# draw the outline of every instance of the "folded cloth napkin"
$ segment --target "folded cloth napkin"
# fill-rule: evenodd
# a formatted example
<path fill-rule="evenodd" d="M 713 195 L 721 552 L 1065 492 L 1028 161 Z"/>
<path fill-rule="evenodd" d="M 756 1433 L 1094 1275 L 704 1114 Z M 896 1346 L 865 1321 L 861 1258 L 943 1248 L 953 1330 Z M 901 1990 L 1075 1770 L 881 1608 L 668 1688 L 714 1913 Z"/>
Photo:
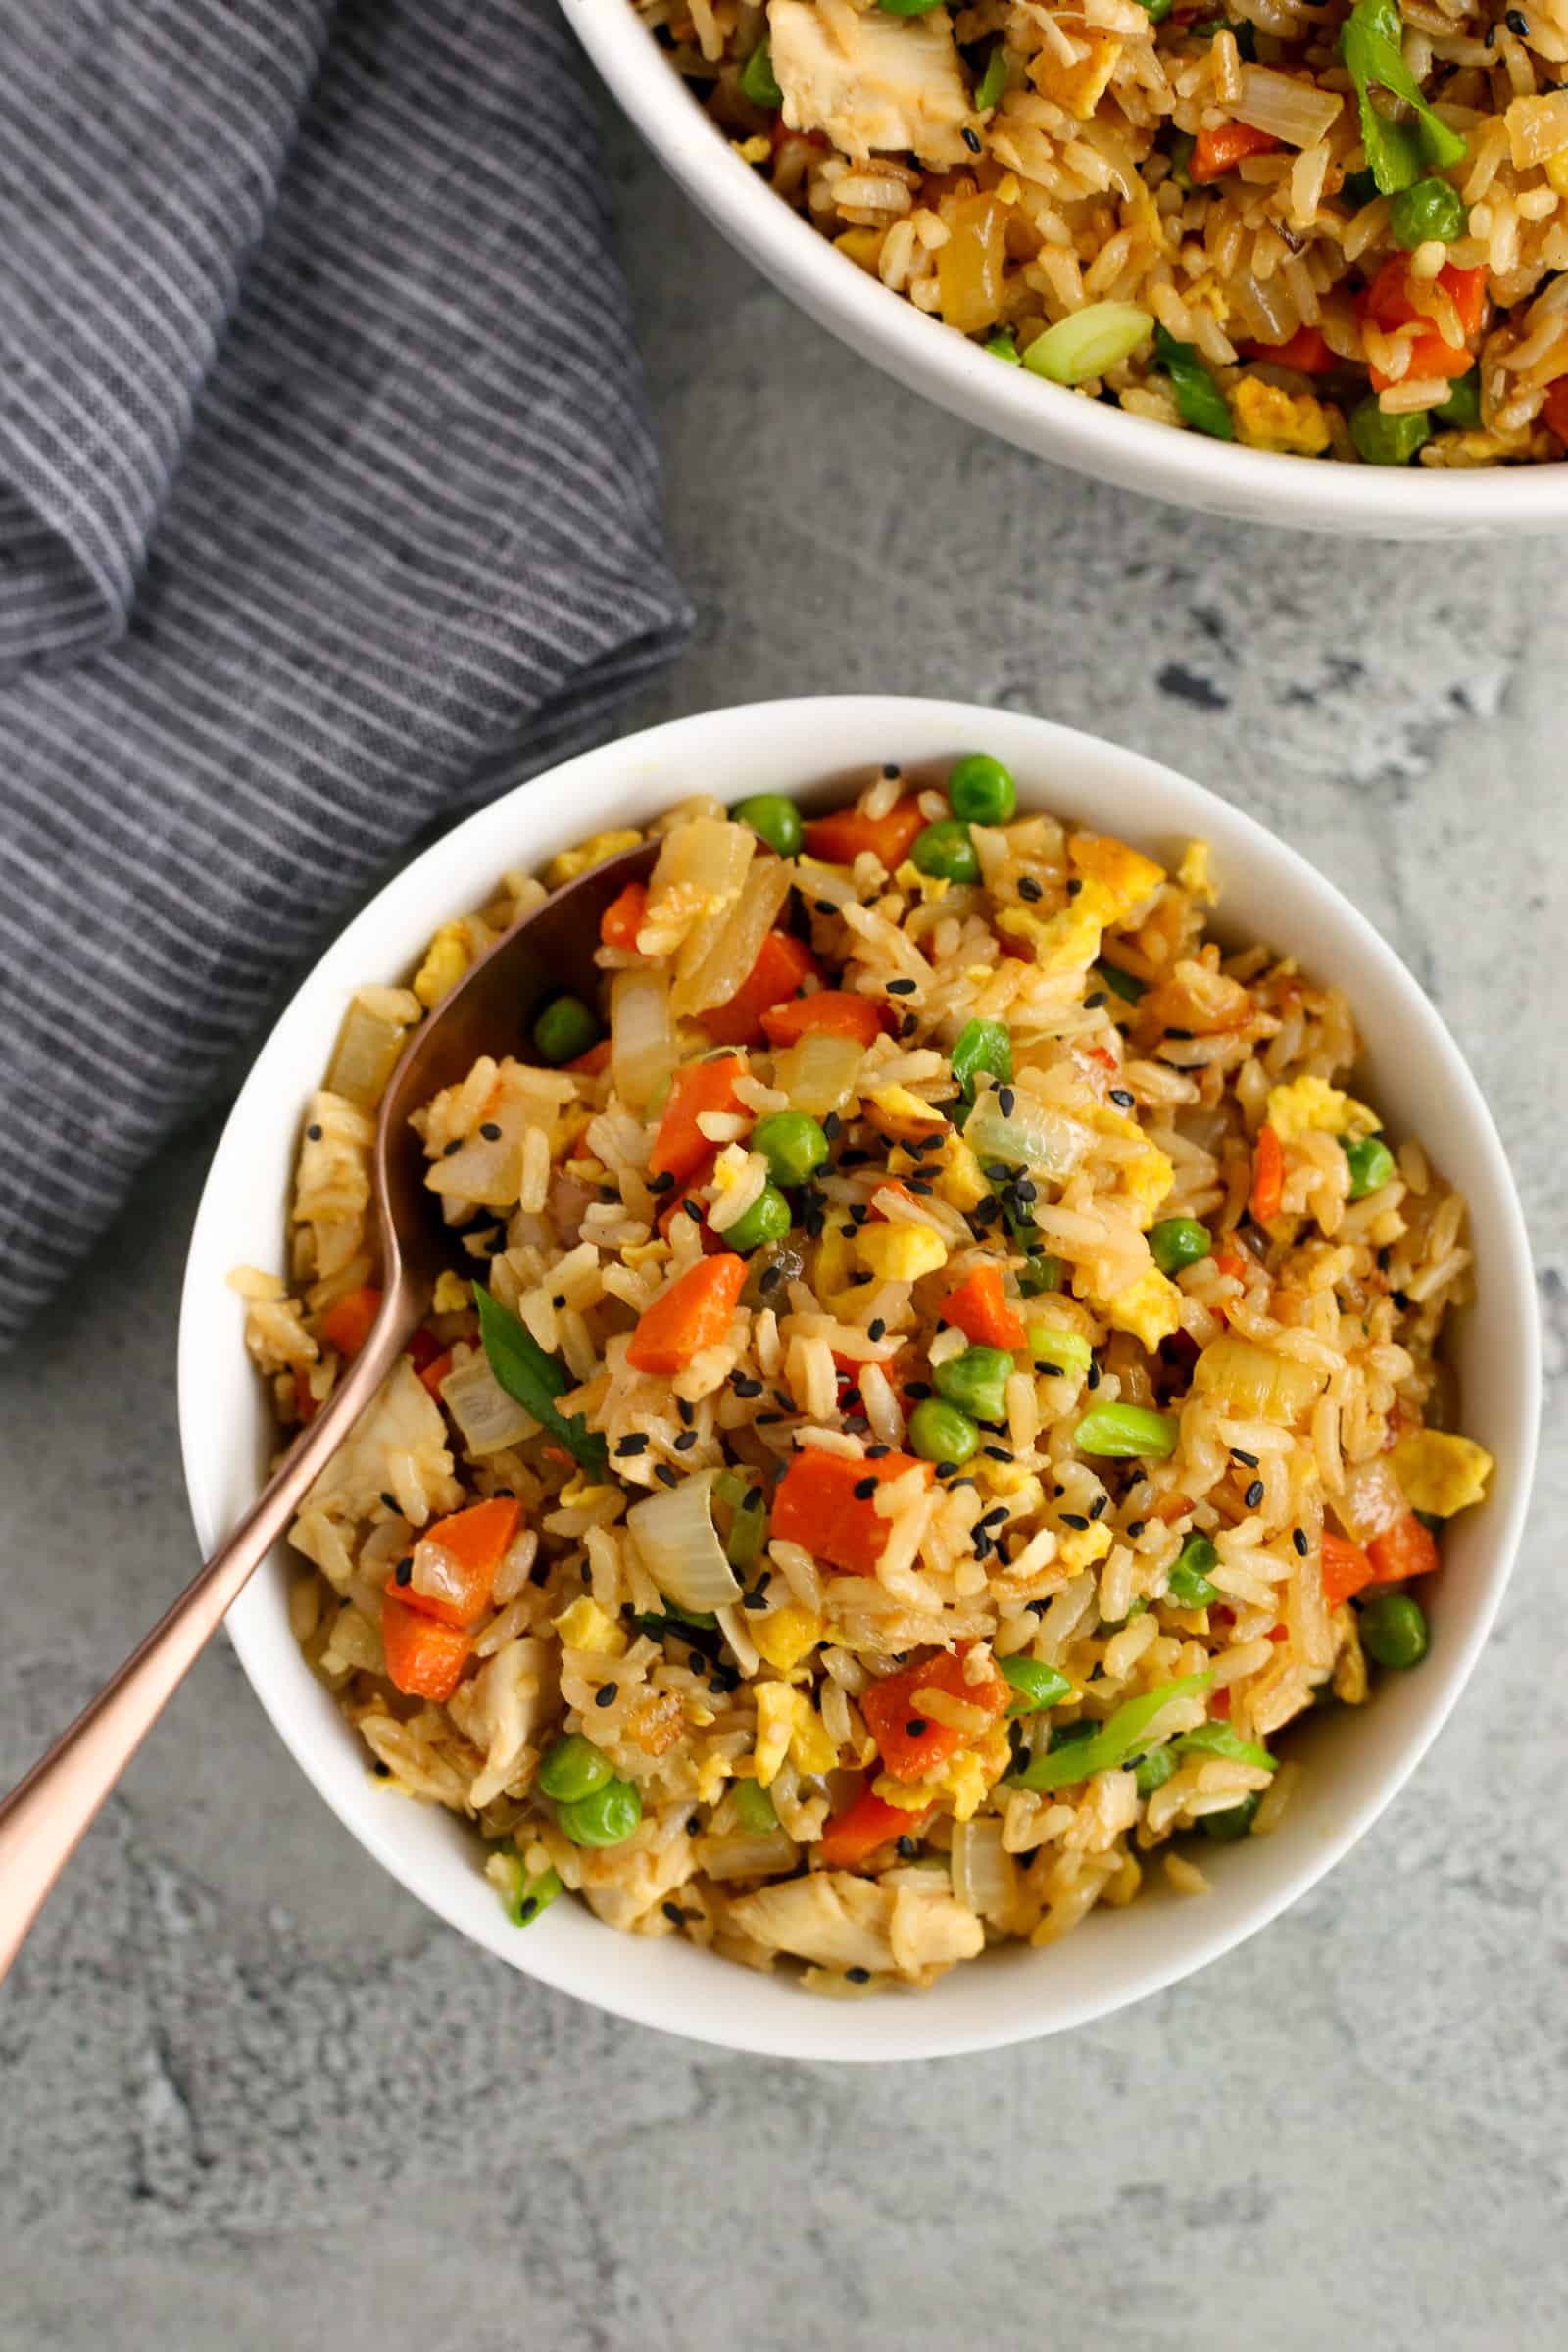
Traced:
<path fill-rule="evenodd" d="M 657 473 L 622 287 L 612 260 L 593 123 L 555 11 L 534 0 L 29 0 L 0 13 L 0 1344 L 16 1335 L 88 1246 L 153 1147 L 199 1102 L 330 917 L 421 827 L 520 778 L 602 728 L 614 702 L 682 642 L 691 617 L 662 547 Z"/>

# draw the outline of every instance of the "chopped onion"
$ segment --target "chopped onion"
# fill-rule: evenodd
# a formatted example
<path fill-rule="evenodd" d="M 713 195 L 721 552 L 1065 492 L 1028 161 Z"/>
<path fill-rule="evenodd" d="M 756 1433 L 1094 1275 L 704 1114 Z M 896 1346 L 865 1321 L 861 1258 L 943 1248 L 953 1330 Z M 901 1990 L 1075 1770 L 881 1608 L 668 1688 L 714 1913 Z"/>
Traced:
<path fill-rule="evenodd" d="M 1091 304 L 1058 321 L 1031 343 L 1023 355 L 1023 366 L 1030 371 L 1061 384 L 1076 384 L 1102 374 L 1130 356 L 1152 335 L 1156 321 L 1151 313 L 1126 302 L 1104 301 Z"/>
<path fill-rule="evenodd" d="M 687 979 L 678 980 L 671 994 L 672 1008 L 677 1017 L 697 1013 L 729 1002 L 753 970 L 764 941 L 786 900 L 792 883 L 792 869 L 781 858 L 766 856 L 754 858 L 737 902 L 702 962 Z"/>
<path fill-rule="evenodd" d="M 458 1425 L 468 1452 L 479 1457 L 522 1442 L 538 1432 L 539 1424 L 498 1382 L 485 1355 L 479 1353 L 449 1374 L 440 1386 L 442 1399 Z"/>
<path fill-rule="evenodd" d="M 614 1085 L 623 1102 L 642 1111 L 660 1087 L 667 1084 L 677 1057 L 670 1013 L 667 978 L 661 968 L 653 967 L 623 971 L 612 979 L 611 997 L 612 1057 Z"/>
<path fill-rule="evenodd" d="M 781 1827 L 763 1834 L 738 1833 L 705 1838 L 698 1849 L 699 1863 L 707 1876 L 718 1880 L 784 1874 L 794 1869 L 799 1858 L 799 1847 Z"/>
<path fill-rule="evenodd" d="M 1004 1117 L 995 1089 L 980 1093 L 964 1130 L 964 1139 L 982 1163 L 994 1160 L 1038 1171 L 1060 1182 L 1073 1172 L 1086 1156 L 1092 1140 L 1090 1131 L 1075 1120 L 1052 1110 L 1019 1090 L 1014 1096 L 1012 1114 Z"/>
<path fill-rule="evenodd" d="M 645 928 L 678 942 L 674 979 L 683 1006 L 692 981 L 724 929 L 737 903 L 758 846 L 758 838 L 749 828 L 718 817 L 699 817 L 667 833 L 651 880 Z"/>
<path fill-rule="evenodd" d="M 491 1139 L 476 1131 L 466 1138 L 458 1152 L 436 1158 L 427 1169 L 426 1182 L 436 1193 L 497 1208 L 509 1207 L 517 1200 L 521 1182 L 522 1145 L 520 1134 L 504 1132 Z"/>
<path fill-rule="evenodd" d="M 1270 68 L 1246 63 L 1240 69 L 1242 93 L 1231 109 L 1237 119 L 1300 150 L 1315 144 L 1324 136 L 1343 107 L 1342 95 Z"/>
<path fill-rule="evenodd" d="M 1200 1356 L 1194 1371 L 1194 1387 L 1202 1394 L 1220 1396 L 1238 1417 L 1258 1416 L 1288 1426 L 1308 1411 L 1326 1377 L 1313 1366 L 1274 1353 L 1232 1333 L 1212 1341 Z"/>
<path fill-rule="evenodd" d="M 855 1091 L 866 1054 L 855 1039 L 815 1030 L 803 1036 L 776 1060 L 774 1085 L 789 1096 L 791 1106 L 819 1120 L 834 1112 L 843 1113 Z"/>
<path fill-rule="evenodd" d="M 1385 1459 L 1376 1459 L 1349 1469 L 1343 1492 L 1334 1497 L 1334 1510 L 1354 1542 L 1364 1546 L 1404 1519 L 1410 1506 L 1394 1471 Z"/>
<path fill-rule="evenodd" d="M 1239 270 L 1223 282 L 1225 296 L 1246 334 L 1272 345 L 1289 340 L 1302 322 L 1297 301 L 1282 273 L 1265 282 L 1256 278 L 1248 270 Z"/>
<path fill-rule="evenodd" d="M 678 1607 L 690 1611 L 719 1610 L 740 1597 L 742 1589 L 731 1570 L 710 1515 L 711 1491 L 719 1472 L 711 1469 L 696 1474 L 633 1506 L 625 1519 L 642 1563 L 662 1593 Z"/>
<path fill-rule="evenodd" d="M 340 1029 L 325 1081 L 327 1090 L 345 1097 L 363 1110 L 375 1110 L 405 1043 L 410 1022 L 393 1019 L 356 997 L 351 1003 Z"/>
<path fill-rule="evenodd" d="M 1013 1857 L 1003 1848 L 1004 1824 L 1000 1818 L 993 1816 L 954 1823 L 952 1847 L 952 1884 L 956 1899 L 982 1916 L 996 1920 L 1011 1906 L 1016 1896 L 1017 1875 Z"/>

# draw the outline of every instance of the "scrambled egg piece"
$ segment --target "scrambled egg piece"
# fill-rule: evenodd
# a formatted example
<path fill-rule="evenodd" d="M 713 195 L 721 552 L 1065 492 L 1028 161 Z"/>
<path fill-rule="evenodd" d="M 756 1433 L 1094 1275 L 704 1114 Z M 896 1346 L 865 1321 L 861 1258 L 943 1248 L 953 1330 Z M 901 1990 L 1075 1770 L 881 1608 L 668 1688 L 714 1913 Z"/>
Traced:
<path fill-rule="evenodd" d="M 1102 929 L 1112 916 L 1116 902 L 1114 892 L 1098 880 L 1090 879 L 1075 899 L 1055 914 L 1043 919 L 1018 906 L 1004 907 L 996 916 L 996 927 L 1004 933 L 1030 942 L 1037 966 L 1051 975 L 1086 970 L 1099 954 Z"/>
<path fill-rule="evenodd" d="M 467 970 L 471 958 L 465 925 L 459 920 L 442 926 L 433 937 L 412 985 L 414 994 L 425 1007 L 432 1008 L 447 995 Z"/>
<path fill-rule="evenodd" d="M 717 1804 L 723 1794 L 725 1783 L 730 1775 L 730 1760 L 721 1752 L 710 1752 L 699 1764 L 697 1770 L 697 1796 L 699 1802 L 710 1805 Z M 714 1720 L 710 1714 L 707 1720 Z"/>
<path fill-rule="evenodd" d="M 1282 1144 L 1294 1142 L 1309 1132 L 1324 1131 L 1358 1139 L 1379 1131 L 1381 1120 L 1369 1107 L 1313 1076 L 1305 1076 L 1269 1090 L 1266 1117 Z"/>
<path fill-rule="evenodd" d="M 905 1812 L 919 1813 L 936 1803 L 948 1803 L 956 1821 L 968 1821 L 978 1810 L 993 1786 L 1007 1771 L 1010 1761 L 1010 1747 L 1004 1728 L 998 1726 L 981 1735 L 972 1747 L 960 1748 L 936 1771 L 919 1783 L 903 1782 L 884 1772 L 873 1783 L 874 1792 L 887 1803 Z"/>
<path fill-rule="evenodd" d="M 1239 436 L 1245 444 L 1255 448 L 1316 456 L 1329 446 L 1332 436 L 1323 405 L 1311 394 L 1293 395 L 1256 377 L 1243 378 L 1231 396 Z"/>
<path fill-rule="evenodd" d="M 577 847 L 558 855 L 547 868 L 545 877 L 548 887 L 557 888 L 612 857 L 637 846 L 643 836 L 634 829 L 614 829 L 592 837 Z"/>
<path fill-rule="evenodd" d="M 815 1713 L 805 1691 L 779 1682 L 756 1686 L 758 1732 L 755 1764 L 757 1781 L 768 1788 L 788 1753 L 800 1772 L 819 1775 L 836 1769 L 837 1748 Z"/>
<path fill-rule="evenodd" d="M 917 893 L 926 904 L 938 903 L 949 891 L 952 883 L 945 877 L 924 874 L 910 859 L 906 859 L 896 869 L 893 879 L 904 891 Z M 886 232 L 871 232 L 882 238 Z M 841 247 L 845 240 L 835 240 Z"/>
<path fill-rule="evenodd" d="M 780 1672 L 787 1673 L 808 1656 L 823 1636 L 822 1621 L 813 1611 L 790 1603 L 769 1614 L 764 1620 L 750 1627 L 752 1640 L 762 1658 Z"/>
<path fill-rule="evenodd" d="M 1559 198 L 1568 199 L 1568 149 L 1563 149 L 1545 159 L 1543 168 L 1547 181 Z"/>
<path fill-rule="evenodd" d="M 432 1311 L 437 1314 L 446 1314 L 464 1311 L 470 1303 L 469 1285 L 450 1269 L 443 1269 L 437 1278 L 432 1297 Z"/>
<path fill-rule="evenodd" d="M 1076 873 L 1103 885 L 1113 900 L 1106 920 L 1119 920 L 1151 896 L 1166 878 L 1162 866 L 1116 838 L 1081 833 L 1069 837 L 1068 858 Z"/>
<path fill-rule="evenodd" d="M 1172 1335 L 1180 1326 L 1180 1294 L 1175 1285 L 1152 1265 L 1138 1280 L 1118 1293 L 1108 1303 L 1105 1311 L 1113 1326 L 1137 1338 L 1151 1354 L 1156 1350 L 1161 1340 Z"/>
<path fill-rule="evenodd" d="M 881 1281 L 913 1281 L 947 1263 L 948 1250 L 941 1236 L 929 1227 L 901 1223 L 884 1223 L 860 1228 L 852 1245 L 866 1267 Z"/>
<path fill-rule="evenodd" d="M 1153 1221 L 1155 1212 L 1174 1183 L 1174 1169 L 1168 1157 L 1145 1138 L 1137 1120 L 1107 1105 L 1096 1105 L 1082 1115 L 1097 1131 L 1147 1144 L 1138 1158 L 1122 1165 L 1118 1186 L 1123 1196 L 1134 1203 L 1141 1228 L 1146 1230 Z"/>
<path fill-rule="evenodd" d="M 1107 1555 L 1112 1546 L 1111 1533 L 1102 1523 L 1097 1522 L 1082 1530 L 1066 1530 L 1060 1535 L 1057 1559 L 1075 1575 Z"/>
<path fill-rule="evenodd" d="M 1423 1429 L 1401 1436 L 1389 1456 L 1390 1464 L 1412 1509 L 1446 1518 L 1481 1500 L 1494 1463 L 1488 1450 L 1472 1440 L 1456 1434 Z"/>
<path fill-rule="evenodd" d="M 947 1120 L 927 1102 L 905 1087 L 894 1084 L 872 1089 L 866 1099 L 871 1107 L 865 1114 L 880 1131 L 896 1141 L 907 1141 L 943 1130 Z"/>
<path fill-rule="evenodd" d="M 964 1214 L 973 1209 L 989 1192 L 977 1156 L 955 1130 L 945 1136 L 940 1152 L 928 1152 L 917 1157 L 900 1148 L 889 1154 L 889 1170 L 897 1176 L 919 1172 L 933 1183 L 936 1195 Z"/>
<path fill-rule="evenodd" d="M 1216 896 L 1210 869 L 1210 847 L 1206 842 L 1196 839 L 1189 843 L 1178 869 L 1177 881 L 1193 897 L 1214 903 Z"/>
<path fill-rule="evenodd" d="M 1042 51 L 1029 63 L 1028 76 L 1042 96 L 1083 122 L 1090 121 L 1108 84 L 1125 46 L 1121 38 L 1097 32 L 1076 35 L 1075 41 L 1086 40 L 1089 54 L 1065 64 L 1050 51 Z"/>
<path fill-rule="evenodd" d="M 627 1647 L 627 1636 L 589 1595 L 582 1595 L 552 1623 L 564 1647 L 610 1656 L 620 1656 Z"/>

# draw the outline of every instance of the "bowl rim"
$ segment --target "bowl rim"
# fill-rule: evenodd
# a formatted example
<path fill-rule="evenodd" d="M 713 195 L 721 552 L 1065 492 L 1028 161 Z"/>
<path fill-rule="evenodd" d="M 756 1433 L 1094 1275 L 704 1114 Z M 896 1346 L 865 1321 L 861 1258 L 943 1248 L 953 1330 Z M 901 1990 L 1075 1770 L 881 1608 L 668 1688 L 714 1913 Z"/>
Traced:
<path fill-rule="evenodd" d="M 626 0 L 558 0 L 563 12 L 622 109 L 689 195 L 739 251 L 863 357 L 971 423 L 979 422 L 1039 457 L 1151 496 L 1269 525 L 1385 536 L 1536 534 L 1568 527 L 1568 464 L 1446 469 L 1355 466 L 1260 450 L 1164 426 L 1000 365 L 964 336 L 945 330 L 854 265 L 766 186 L 710 122 Z"/>
<path fill-rule="evenodd" d="M 1349 928 L 1434 1079 L 1455 1094 L 1454 1127 L 1479 1156 L 1495 1216 L 1491 1283 L 1525 1346 L 1515 1366 L 1504 1491 L 1489 1496 L 1490 1540 L 1464 1638 L 1433 1650 L 1389 1764 L 1305 1856 L 1264 1886 L 1260 1861 L 1251 1891 L 1213 1914 L 1213 1928 L 1180 1934 L 1128 1984 L 1095 1984 L 1039 2015 L 1002 2001 L 981 2025 L 954 2026 L 921 2001 L 874 2005 L 890 2020 L 883 2046 L 859 2046 L 842 2021 L 865 2018 L 861 2006 L 811 2001 L 791 1985 L 777 2025 L 728 2015 L 709 1977 L 677 1995 L 644 1984 L 632 1939 L 590 1923 L 626 1951 L 587 1989 L 569 1954 L 539 1928 L 522 1937 L 506 1922 L 466 1842 L 466 1893 L 450 1894 L 367 1802 L 364 1759 L 333 1706 L 325 1732 L 295 1710 L 274 1660 L 284 1655 L 306 1674 L 266 1562 L 231 1611 L 226 1627 L 251 1686 L 295 1760 L 350 1833 L 404 1886 L 449 1924 L 524 1974 L 637 2022 L 725 2047 L 798 2059 L 893 2059 L 955 2055 L 1039 2037 L 1128 2007 L 1233 1949 L 1304 1893 L 1366 1833 L 1410 1777 L 1467 1685 L 1501 1601 L 1529 1505 L 1540 1412 L 1540 1325 L 1528 1239 L 1507 1160 L 1481 1091 L 1436 1008 L 1364 915 L 1298 852 L 1244 811 L 1161 763 L 1056 721 L 918 696 L 801 696 L 700 712 L 609 742 L 516 787 L 456 826 L 408 864 L 366 905 L 308 972 L 273 1025 L 236 1098 L 215 1152 L 191 1233 L 180 1304 L 177 1362 L 178 1416 L 184 1472 L 199 1542 L 209 1551 L 225 1532 L 223 1427 L 212 1425 L 215 1366 L 239 1346 L 238 1315 L 214 1311 L 223 1273 L 242 1251 L 224 1239 L 230 1163 L 243 1164 L 248 1133 L 286 1107 L 291 1130 L 320 1063 L 302 1069 L 292 1039 L 357 985 L 384 977 L 392 956 L 384 937 L 414 914 L 427 934 L 460 903 L 476 904 L 506 863 L 534 862 L 582 834 L 575 788 L 601 786 L 624 801 L 623 820 L 670 805 L 690 748 L 739 734 L 758 744 L 801 743 L 801 792 L 835 772 L 834 745 L 858 730 L 912 765 L 955 745 L 1005 734 L 1023 744 L 1041 778 L 1040 799 L 1070 804 L 1117 778 L 1135 778 L 1168 808 L 1171 836 L 1204 831 L 1225 856 L 1245 849 L 1295 880 L 1333 927 Z M 987 1957 L 986 1970 L 1018 1969 L 1027 1950 L 1007 1946 Z M 725 1966 L 682 1943 L 682 1952 L 708 1970 Z M 1049 780 L 1058 764 L 1078 767 L 1064 787 Z M 466 1895 L 476 1886 L 488 1908 L 475 1911 Z M 904 748 L 900 726 L 926 746 Z"/>

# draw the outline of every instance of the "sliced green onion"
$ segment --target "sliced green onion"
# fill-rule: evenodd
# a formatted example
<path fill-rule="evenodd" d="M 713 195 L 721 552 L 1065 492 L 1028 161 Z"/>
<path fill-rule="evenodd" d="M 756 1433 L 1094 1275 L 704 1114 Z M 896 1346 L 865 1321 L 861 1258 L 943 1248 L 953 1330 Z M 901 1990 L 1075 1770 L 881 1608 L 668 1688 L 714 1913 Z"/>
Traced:
<path fill-rule="evenodd" d="M 775 1806 L 768 1789 L 753 1779 L 742 1779 L 735 1783 L 733 1792 L 737 1812 L 744 1829 L 754 1835 L 763 1835 L 778 1827 L 778 1817 Z"/>
<path fill-rule="evenodd" d="M 1246 1740 L 1224 1721 L 1210 1721 L 1177 1737 L 1171 1744 L 1178 1752 L 1212 1755 L 1271 1772 L 1277 1769 L 1277 1759 L 1260 1743 Z"/>
<path fill-rule="evenodd" d="M 1154 366 L 1168 376 L 1183 422 L 1193 429 L 1225 441 L 1233 440 L 1235 430 L 1230 409 L 1212 374 L 1193 345 L 1177 340 L 1161 325 L 1154 326 Z"/>
<path fill-rule="evenodd" d="M 1150 1725 L 1172 1701 L 1204 1692 L 1213 1686 L 1213 1672 L 1203 1671 L 1156 1688 L 1123 1704 L 1086 1740 L 1075 1740 L 1071 1745 L 1036 1756 L 1011 1785 L 1039 1791 L 1086 1779 L 1101 1771 L 1118 1768 L 1136 1754 Z"/>
<path fill-rule="evenodd" d="M 1026 1298 L 1060 1292 L 1062 1285 L 1063 1271 L 1060 1259 L 1035 1246 L 1018 1274 L 1019 1295 Z"/>
<path fill-rule="evenodd" d="M 974 1102 L 976 1074 L 986 1071 L 1004 1084 L 1011 1080 L 1013 1073 L 1010 1033 L 1004 1023 L 971 1018 L 964 1026 L 954 1047 L 951 1059 L 953 1074 L 966 1102 Z"/>
<path fill-rule="evenodd" d="M 1152 315 L 1135 305 L 1103 300 L 1068 316 L 1040 335 L 1023 354 L 1023 364 L 1030 371 L 1058 384 L 1073 385 L 1101 375 L 1128 358 L 1149 340 L 1156 324 Z"/>
<path fill-rule="evenodd" d="M 1005 1711 L 1010 1719 L 1036 1713 L 1057 1703 L 1069 1694 L 1073 1687 L 1068 1677 L 1055 1668 L 1025 1655 L 1015 1655 L 998 1661 L 999 1669 L 1017 1694 Z"/>
<path fill-rule="evenodd" d="M 1218 1554 L 1212 1543 L 1199 1531 L 1193 1531 L 1186 1539 L 1168 1576 L 1166 1597 L 1180 1607 L 1194 1609 L 1207 1606 L 1219 1598 L 1218 1589 L 1210 1581 L 1208 1572 L 1218 1564 Z"/>
<path fill-rule="evenodd" d="M 1090 1345 L 1079 1333 L 1037 1323 L 1028 1327 L 1028 1343 L 1033 1359 L 1051 1373 L 1082 1376 L 1087 1374 L 1093 1359 Z"/>
<path fill-rule="evenodd" d="M 983 113 L 995 108 L 1000 102 L 1007 86 L 1008 67 L 1004 43 L 999 41 L 992 51 L 983 74 L 974 91 L 974 107 L 976 112 Z"/>
<path fill-rule="evenodd" d="M 1102 962 L 1095 967 L 1095 976 L 1115 994 L 1127 1002 L 1136 1004 L 1147 992 L 1149 984 L 1130 973 L 1108 963 Z"/>
<path fill-rule="evenodd" d="M 515 1927 L 528 1927 L 563 1890 L 563 1881 L 552 1866 L 532 1879 L 522 1874 L 519 1864 L 515 1887 L 511 1891 L 503 1891 L 501 1898 L 507 1916 Z"/>
<path fill-rule="evenodd" d="M 1021 365 L 1022 361 L 1013 336 L 1009 330 L 1001 330 L 989 338 L 983 346 L 984 351 L 992 357 L 1011 365 Z"/>
<path fill-rule="evenodd" d="M 773 71 L 769 41 L 764 37 L 750 54 L 739 77 L 739 86 L 743 95 L 760 108 L 770 111 L 776 110 L 782 105 L 783 93 Z"/>

